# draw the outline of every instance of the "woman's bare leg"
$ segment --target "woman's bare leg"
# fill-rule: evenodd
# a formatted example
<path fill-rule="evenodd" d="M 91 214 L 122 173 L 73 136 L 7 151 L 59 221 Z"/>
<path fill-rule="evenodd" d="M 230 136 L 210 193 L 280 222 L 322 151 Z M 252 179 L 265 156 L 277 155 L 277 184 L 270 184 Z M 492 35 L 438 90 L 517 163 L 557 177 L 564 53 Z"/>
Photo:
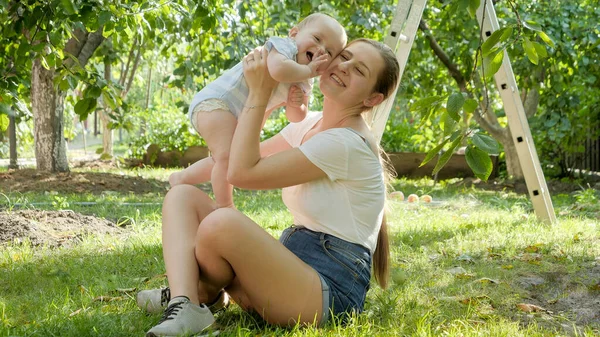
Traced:
<path fill-rule="evenodd" d="M 210 213 L 216 209 L 216 205 L 205 193 L 191 185 L 179 185 L 173 187 L 167 194 L 163 203 L 162 238 L 164 259 L 172 298 L 183 295 L 188 297 L 194 303 L 199 304 L 198 292 L 199 274 L 198 265 L 194 256 L 195 238 L 200 222 Z"/>
<path fill-rule="evenodd" d="M 316 272 L 250 219 L 238 211 L 231 209 L 219 209 L 205 217 L 198 229 L 195 252 L 197 262 L 200 267 L 200 280 L 206 287 L 206 292 L 199 297 L 214 298 L 219 290 L 230 285 L 237 286 L 231 282 L 239 283 L 239 289 L 231 293 L 235 301 L 250 302 L 246 307 L 251 307 L 264 317 L 268 322 L 276 324 L 312 323 L 320 321 L 322 313 L 322 294 L 320 278 Z M 246 298 L 238 298 L 241 293 Z"/>

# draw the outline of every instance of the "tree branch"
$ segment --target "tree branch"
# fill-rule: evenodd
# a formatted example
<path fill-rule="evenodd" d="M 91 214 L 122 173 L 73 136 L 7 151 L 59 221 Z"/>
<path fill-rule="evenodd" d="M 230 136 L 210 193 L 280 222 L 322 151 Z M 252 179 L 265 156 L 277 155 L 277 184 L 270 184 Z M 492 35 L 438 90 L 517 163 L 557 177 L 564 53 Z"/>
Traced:
<path fill-rule="evenodd" d="M 461 91 L 467 91 L 467 86 L 466 80 L 458 68 L 458 66 L 451 61 L 449 56 L 446 54 L 433 36 L 430 29 L 422 18 L 419 24 L 419 28 L 424 33 L 426 38 L 429 42 L 429 44 L 434 53 L 446 67 L 449 71 L 451 76 L 455 79 Z"/>
<path fill-rule="evenodd" d="M 100 27 L 97 31 L 89 33 L 77 28 L 74 32 L 74 36 L 67 42 L 64 51 L 74 56 L 78 60 L 79 64 L 83 69 L 87 63 L 87 62 L 97 48 L 104 40 L 102 33 L 103 27 Z M 72 59 L 68 59 L 64 62 L 67 67 L 71 67 L 74 62 Z"/>
<path fill-rule="evenodd" d="M 507 131 L 499 125 L 497 118 L 494 112 L 490 111 L 491 104 L 489 103 L 490 99 L 487 94 L 487 91 L 482 91 L 483 98 L 479 105 L 479 109 L 473 114 L 476 121 L 488 132 L 496 139 L 503 139 L 507 137 Z M 476 87 L 481 87 L 483 84 L 478 74 L 473 74 L 473 80 Z"/>
<path fill-rule="evenodd" d="M 83 46 L 79 55 L 78 54 L 78 59 L 81 66 L 84 67 L 94 52 L 100 45 L 104 40 L 104 36 L 102 35 L 103 27 L 100 27 L 97 31 L 90 33 L 86 42 Z"/>
<path fill-rule="evenodd" d="M 531 89 L 527 93 L 526 98 L 523 103 L 526 116 L 528 118 L 532 117 L 537 111 L 540 99 L 540 82 L 543 80 L 544 72 L 542 68 L 537 68 L 533 77 L 533 84 Z"/>
<path fill-rule="evenodd" d="M 126 89 L 125 88 L 124 94 L 123 96 L 127 95 L 128 91 L 129 91 L 131 86 L 134 79 L 134 76 L 136 72 L 140 60 L 141 54 L 141 44 L 140 44 L 137 51 L 136 56 L 135 63 L 134 61 L 133 67 L 130 74 Z"/>
<path fill-rule="evenodd" d="M 83 47 L 86 42 L 88 37 L 88 33 L 80 29 L 76 29 L 73 33 L 73 35 L 65 45 L 64 51 L 72 55 L 77 59 Z M 73 59 L 67 59 L 65 62 L 66 65 L 70 67 L 73 63 Z"/>
<path fill-rule="evenodd" d="M 119 80 L 119 84 L 122 86 L 125 86 L 125 84 L 129 70 L 131 63 L 132 60 L 134 56 L 135 49 L 137 42 L 137 34 L 133 41 L 129 52 L 126 65 L 124 71 L 121 72 Z"/>

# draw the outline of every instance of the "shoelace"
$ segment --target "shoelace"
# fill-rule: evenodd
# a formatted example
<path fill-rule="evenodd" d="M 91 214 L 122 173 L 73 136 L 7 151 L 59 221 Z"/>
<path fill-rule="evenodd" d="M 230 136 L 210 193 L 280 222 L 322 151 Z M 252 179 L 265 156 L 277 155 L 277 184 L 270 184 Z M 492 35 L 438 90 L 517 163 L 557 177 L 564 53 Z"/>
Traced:
<path fill-rule="evenodd" d="M 173 304 L 166 309 L 160 321 L 159 320 L 159 324 L 165 321 L 169 320 L 174 319 L 180 309 L 182 309 L 182 305 L 186 302 L 184 301 L 180 302 L 178 302 Z"/>
<path fill-rule="evenodd" d="M 160 300 L 161 306 L 163 306 L 167 305 L 170 300 L 171 296 L 169 287 L 168 287 L 161 290 L 161 302 Z"/>

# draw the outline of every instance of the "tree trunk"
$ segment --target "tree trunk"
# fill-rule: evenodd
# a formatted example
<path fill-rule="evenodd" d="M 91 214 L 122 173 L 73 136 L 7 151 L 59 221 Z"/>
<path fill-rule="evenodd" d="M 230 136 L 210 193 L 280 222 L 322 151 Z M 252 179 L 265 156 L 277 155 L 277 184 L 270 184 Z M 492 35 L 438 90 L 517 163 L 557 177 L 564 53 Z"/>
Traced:
<path fill-rule="evenodd" d="M 14 115 L 9 115 L 9 126 L 8 130 L 9 134 L 9 145 L 10 159 L 8 169 L 18 169 L 17 157 L 17 153 L 16 132 L 16 120 Z"/>
<path fill-rule="evenodd" d="M 110 118 L 108 114 L 109 110 L 107 109 L 101 112 L 102 133 L 103 141 L 103 153 L 108 155 L 113 156 L 113 130 L 109 129 L 108 125 L 110 121 Z"/>
<path fill-rule="evenodd" d="M 37 166 L 38 170 L 57 172 L 65 172 L 69 171 L 68 163 L 66 153 L 66 145 L 63 132 L 63 118 L 64 100 L 66 93 L 55 89 L 53 81 L 54 75 L 54 70 L 48 70 L 43 67 L 39 59 L 34 59 L 32 70 L 31 91 L 31 98 L 34 121 L 34 129 L 35 151 Z"/>
<path fill-rule="evenodd" d="M 105 102 L 104 106 L 104 110 L 101 114 L 102 129 L 103 141 L 103 153 L 108 155 L 113 156 L 113 130 L 109 129 L 108 125 L 110 121 L 109 114 L 111 110 L 109 106 Z M 107 57 L 104 61 L 104 77 L 109 84 L 111 81 L 111 66 L 110 62 Z"/>
<path fill-rule="evenodd" d="M 524 180 L 524 175 L 521 167 L 520 162 L 514 141 L 509 126 L 506 127 L 507 135 L 498 141 L 503 145 L 505 154 L 506 167 L 508 176 L 516 180 Z"/>

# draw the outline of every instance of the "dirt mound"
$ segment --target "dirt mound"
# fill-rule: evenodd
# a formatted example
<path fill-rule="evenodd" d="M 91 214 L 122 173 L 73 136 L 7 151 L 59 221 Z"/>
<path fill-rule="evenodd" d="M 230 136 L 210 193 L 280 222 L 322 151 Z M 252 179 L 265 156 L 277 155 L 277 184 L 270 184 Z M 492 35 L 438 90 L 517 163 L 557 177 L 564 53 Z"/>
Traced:
<path fill-rule="evenodd" d="M 526 275 L 517 279 L 516 283 L 525 291 L 524 301 L 536 305 L 535 310 L 538 324 L 566 332 L 570 335 L 583 334 L 583 326 L 589 325 L 596 328 L 600 327 L 600 260 L 582 265 L 580 270 L 572 273 L 563 272 L 546 272 Z M 528 323 L 535 319 L 531 313 L 520 313 L 520 321 Z"/>
<path fill-rule="evenodd" d="M 80 241 L 84 235 L 98 233 L 117 235 L 124 234 L 125 230 L 116 226 L 113 222 L 103 219 L 85 215 L 71 211 L 18 210 L 20 211 L 0 212 L 0 243 L 29 240 L 33 245 L 47 245 L 53 247 L 68 245 Z"/>
<path fill-rule="evenodd" d="M 10 170 L 4 173 L 0 173 L 0 182 L 1 190 L 5 192 L 36 192 L 55 191 L 61 193 L 81 193 L 86 192 L 96 194 L 100 194 L 105 191 L 132 192 L 138 194 L 153 192 L 166 192 L 168 186 L 168 182 L 154 179 L 98 172 L 82 172 L 52 173 L 34 170 L 35 169 L 23 169 L 21 170 Z"/>

